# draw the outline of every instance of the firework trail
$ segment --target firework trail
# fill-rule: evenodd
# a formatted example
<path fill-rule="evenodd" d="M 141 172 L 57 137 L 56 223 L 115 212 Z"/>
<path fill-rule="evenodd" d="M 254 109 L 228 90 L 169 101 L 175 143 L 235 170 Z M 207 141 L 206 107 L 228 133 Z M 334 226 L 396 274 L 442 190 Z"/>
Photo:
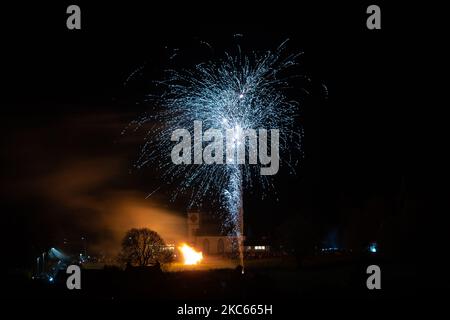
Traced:
<path fill-rule="evenodd" d="M 235 130 L 237 136 L 241 130 L 262 128 L 267 129 L 279 129 L 280 165 L 285 165 L 292 172 L 294 165 L 290 151 L 301 151 L 302 129 L 296 125 L 295 120 L 299 113 L 298 103 L 289 100 L 285 94 L 286 89 L 291 88 L 289 83 L 293 76 L 288 76 L 286 71 L 296 65 L 299 54 L 287 54 L 285 47 L 286 41 L 275 50 L 245 55 L 239 49 L 236 55 L 226 53 L 223 58 L 198 64 L 188 70 L 167 70 L 165 79 L 156 83 L 162 88 L 163 94 L 148 97 L 155 109 L 131 124 L 137 127 L 150 124 L 146 140 L 136 164 L 137 169 L 149 164 L 156 164 L 162 173 L 164 181 L 177 186 L 174 197 L 181 193 L 192 193 L 190 197 L 190 206 L 199 205 L 206 200 L 215 199 L 227 213 L 224 224 L 233 226 L 234 234 L 241 237 L 240 221 L 242 210 L 242 191 L 259 183 L 264 191 L 272 188 L 271 177 L 260 174 L 261 164 L 238 164 L 234 162 L 214 165 L 202 163 L 176 165 L 172 163 L 170 156 L 175 142 L 170 140 L 173 131 L 180 128 L 186 129 L 195 138 L 194 121 L 202 121 L 203 130 L 214 128 L 224 131 Z M 193 159 L 202 158 L 202 148 L 195 148 L 197 142 L 202 147 L 205 143 L 194 139 Z M 244 141 L 247 155 L 249 145 Z"/>

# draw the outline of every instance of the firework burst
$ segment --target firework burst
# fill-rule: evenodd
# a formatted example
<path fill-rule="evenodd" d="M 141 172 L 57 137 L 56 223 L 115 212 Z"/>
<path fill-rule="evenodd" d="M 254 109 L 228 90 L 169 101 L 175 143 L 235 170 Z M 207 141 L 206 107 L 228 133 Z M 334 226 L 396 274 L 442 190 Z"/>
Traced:
<path fill-rule="evenodd" d="M 181 193 L 190 193 L 190 206 L 200 206 L 203 201 L 217 201 L 226 212 L 224 224 L 235 225 L 234 231 L 239 235 L 238 224 L 239 214 L 242 210 L 242 194 L 245 188 L 250 188 L 255 184 L 261 185 L 263 190 L 271 190 L 272 184 L 271 177 L 260 174 L 261 164 L 239 164 L 235 163 L 213 164 L 202 163 L 175 165 L 170 158 L 175 142 L 170 139 L 174 130 L 182 128 L 188 130 L 194 139 L 194 143 L 199 142 L 201 146 L 206 145 L 204 141 L 195 141 L 194 121 L 202 121 L 203 130 L 214 128 L 224 131 L 238 128 L 243 130 L 263 128 L 279 130 L 280 164 L 292 171 L 294 167 L 291 152 L 301 150 L 302 129 L 296 125 L 295 120 L 299 113 L 299 104 L 289 100 L 285 93 L 293 76 L 285 71 L 296 65 L 299 54 L 287 54 L 284 41 L 276 50 L 245 55 L 239 50 L 236 56 L 226 53 L 223 58 L 198 64 L 191 69 L 177 70 L 167 69 L 165 79 L 156 83 L 163 88 L 163 94 L 148 98 L 155 109 L 150 113 L 133 122 L 133 126 L 140 127 L 147 123 L 151 125 L 146 140 L 136 164 L 137 169 L 147 165 L 157 165 L 165 182 L 176 185 L 174 198 Z M 202 148 L 193 148 L 192 156 L 202 158 Z M 244 140 L 246 155 L 249 147 Z"/>

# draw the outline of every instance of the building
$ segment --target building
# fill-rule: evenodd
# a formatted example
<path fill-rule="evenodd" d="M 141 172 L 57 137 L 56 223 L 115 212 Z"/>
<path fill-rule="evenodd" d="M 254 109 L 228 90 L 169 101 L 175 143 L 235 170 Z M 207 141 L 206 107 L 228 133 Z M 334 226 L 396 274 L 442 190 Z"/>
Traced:
<path fill-rule="evenodd" d="M 223 255 L 238 254 L 240 244 L 242 247 L 244 241 L 243 230 L 243 216 L 241 211 L 239 225 L 240 235 L 232 236 L 223 234 L 219 223 L 210 217 L 203 215 L 198 211 L 188 211 L 187 216 L 188 242 L 192 246 L 203 252 L 204 255 Z"/>

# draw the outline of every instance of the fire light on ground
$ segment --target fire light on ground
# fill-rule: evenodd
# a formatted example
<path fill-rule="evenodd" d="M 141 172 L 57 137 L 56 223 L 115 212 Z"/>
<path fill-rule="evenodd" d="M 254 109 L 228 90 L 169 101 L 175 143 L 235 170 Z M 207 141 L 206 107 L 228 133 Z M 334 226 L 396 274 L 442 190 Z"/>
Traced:
<path fill-rule="evenodd" d="M 184 261 L 184 265 L 195 265 L 202 261 L 203 257 L 203 256 L 202 252 L 198 252 L 196 251 L 185 243 L 182 244 L 182 245 L 178 247 L 181 252 L 183 256 Z"/>

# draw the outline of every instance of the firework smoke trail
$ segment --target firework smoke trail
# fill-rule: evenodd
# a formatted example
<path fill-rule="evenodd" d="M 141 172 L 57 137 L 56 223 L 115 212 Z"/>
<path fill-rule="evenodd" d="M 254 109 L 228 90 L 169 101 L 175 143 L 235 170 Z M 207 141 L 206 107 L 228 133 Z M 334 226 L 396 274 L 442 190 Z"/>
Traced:
<path fill-rule="evenodd" d="M 223 202 L 226 206 L 228 214 L 227 218 L 228 218 L 227 224 L 233 226 L 233 234 L 238 240 L 237 246 L 238 246 L 240 262 L 241 266 L 244 267 L 243 254 L 243 196 L 242 173 L 238 165 L 231 165 L 229 176 L 228 186 L 223 191 Z"/>
<path fill-rule="evenodd" d="M 260 54 L 243 55 L 240 50 L 238 55 L 225 54 L 223 59 L 198 64 L 190 70 L 167 70 L 165 80 L 156 82 L 163 90 L 163 95 L 148 97 L 155 109 L 149 115 L 145 115 L 131 124 L 137 128 L 145 124 L 151 124 L 146 140 L 136 164 L 137 169 L 149 164 L 157 164 L 165 182 L 177 185 L 174 199 L 178 194 L 192 192 L 190 206 L 199 205 L 205 200 L 217 199 L 221 207 L 227 211 L 224 224 L 233 226 L 234 235 L 242 236 L 239 225 L 242 211 L 242 194 L 244 189 L 259 183 L 266 191 L 272 187 L 270 176 L 260 175 L 261 164 L 254 165 L 230 163 L 213 165 L 205 163 L 174 165 L 171 160 L 171 151 L 175 143 L 170 139 L 174 130 L 184 128 L 195 138 L 194 121 L 202 121 L 203 130 L 213 128 L 222 130 L 224 138 L 227 130 L 232 129 L 237 131 L 248 129 L 279 129 L 280 166 L 284 164 L 292 172 L 293 166 L 290 150 L 301 150 L 302 130 L 294 124 L 300 108 L 296 102 L 288 100 L 284 92 L 289 86 L 289 78 L 282 73 L 295 65 L 299 54 L 286 54 L 285 41 L 274 51 L 270 51 Z M 202 159 L 202 150 L 203 142 L 194 139 L 193 155 L 192 159 Z M 246 154 L 248 154 L 248 144 L 244 141 Z"/>

